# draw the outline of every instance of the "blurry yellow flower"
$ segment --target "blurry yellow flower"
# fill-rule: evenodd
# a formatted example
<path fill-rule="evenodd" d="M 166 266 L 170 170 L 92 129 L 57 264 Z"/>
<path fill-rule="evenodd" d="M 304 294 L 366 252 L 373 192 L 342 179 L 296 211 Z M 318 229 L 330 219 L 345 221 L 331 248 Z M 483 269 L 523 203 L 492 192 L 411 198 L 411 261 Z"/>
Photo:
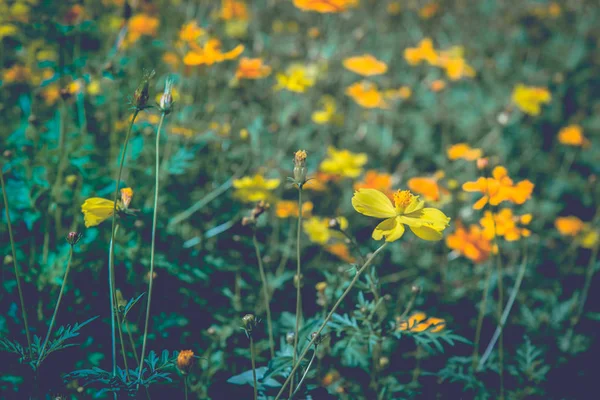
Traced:
<path fill-rule="evenodd" d="M 321 162 L 319 169 L 324 173 L 339 175 L 343 177 L 354 178 L 358 177 L 361 174 L 363 165 L 369 160 L 365 153 L 353 153 L 347 150 L 339 150 L 329 145 L 327 152 L 327 158 Z"/>
<path fill-rule="evenodd" d="M 29 22 L 29 18 L 30 8 L 28 5 L 23 2 L 16 2 L 9 8 L 9 14 L 12 20 L 25 23 Z"/>
<path fill-rule="evenodd" d="M 143 14 L 138 14 L 130 18 L 128 24 L 128 29 L 127 33 L 126 44 L 130 44 L 134 43 L 142 36 L 151 36 L 153 37 L 157 35 L 160 22 L 158 18 L 142 13 Z"/>
<path fill-rule="evenodd" d="M 343 60 L 343 66 L 347 69 L 357 74 L 364 76 L 373 76 L 383 74 L 387 71 L 388 67 L 387 64 L 379 60 L 373 56 L 369 54 L 363 54 L 365 55 L 347 58 Z"/>
<path fill-rule="evenodd" d="M 436 64 L 439 67 L 445 69 L 447 75 L 450 80 L 455 81 L 460 79 L 463 77 L 474 77 L 476 73 L 474 69 L 469 65 L 463 57 L 464 55 L 464 47 L 456 46 L 444 51 L 440 51 Z"/>
<path fill-rule="evenodd" d="M 285 89 L 289 91 L 300 93 L 304 93 L 306 89 L 311 87 L 315 84 L 317 71 L 315 66 L 304 66 L 300 64 L 293 64 L 288 67 L 285 73 L 280 73 L 276 75 L 277 83 L 274 89 L 279 90 Z"/>
<path fill-rule="evenodd" d="M 15 36 L 18 32 L 18 28 L 15 26 L 11 24 L 4 24 L 0 25 L 0 40 L 4 38 L 4 37 Z"/>
<path fill-rule="evenodd" d="M 458 252 L 471 260 L 475 263 L 483 263 L 488 259 L 493 250 L 493 247 L 491 241 L 483 235 L 483 231 L 481 227 L 477 225 L 471 225 L 468 231 L 464 228 L 461 222 L 457 220 L 456 225 L 456 230 L 446 238 L 446 244 L 449 248 Z"/>
<path fill-rule="evenodd" d="M 400 1 L 392 1 L 394 2 L 390 2 L 387 6 L 387 12 L 391 15 L 398 15 L 401 11 L 401 5 Z"/>
<path fill-rule="evenodd" d="M 249 15 L 247 6 L 244 1 L 234 0 L 221 0 L 221 8 L 219 13 L 219 17 L 225 21 L 236 20 L 241 20 L 246 21 L 249 19 Z"/>
<path fill-rule="evenodd" d="M 513 216 L 512 209 L 504 208 L 497 213 L 493 213 L 489 211 L 484 212 L 484 217 L 480 219 L 480 223 L 483 228 L 483 236 L 491 241 L 496 236 L 503 237 L 508 241 L 516 241 L 523 237 L 528 237 L 532 234 L 528 229 L 520 227 L 516 224 L 519 223 L 525 225 L 529 224 L 531 220 L 531 214 L 526 214 L 522 216 Z"/>
<path fill-rule="evenodd" d="M 551 95 L 547 88 L 527 86 L 521 84 L 517 84 L 512 93 L 512 100 L 514 103 L 520 110 L 529 115 L 536 116 L 540 114 L 541 110 L 541 104 L 548 104 L 551 100 Z"/>
<path fill-rule="evenodd" d="M 298 8 L 304 11 L 315 11 L 321 13 L 337 13 L 345 11 L 350 8 L 357 6 L 360 0 L 293 0 L 294 5 Z"/>
<path fill-rule="evenodd" d="M 528 180 L 519 181 L 515 186 L 512 179 L 508 175 L 507 169 L 501 166 L 496 166 L 492 172 L 492 177 L 481 177 L 476 181 L 463 183 L 462 189 L 467 192 L 480 192 L 484 196 L 473 205 L 473 209 L 477 210 L 483 208 L 488 202 L 492 205 L 497 205 L 504 201 L 508 201 L 517 204 L 524 204 L 530 197 L 534 187 L 534 184 Z"/>
<path fill-rule="evenodd" d="M 277 202 L 275 213 L 278 218 L 298 217 L 298 205 L 297 201 L 282 200 Z M 302 203 L 302 213 L 303 217 L 309 216 L 313 209 L 313 202 L 307 201 Z"/>
<path fill-rule="evenodd" d="M 375 170 L 370 170 L 366 172 L 366 173 L 362 181 L 356 182 L 354 185 L 354 190 L 365 189 L 375 189 L 384 193 L 387 197 L 393 198 L 392 182 L 392 178 L 390 174 L 384 173 L 380 173 Z"/>
<path fill-rule="evenodd" d="M 335 100 L 332 96 L 326 95 L 320 98 L 320 102 L 323 108 L 319 110 L 313 112 L 311 117 L 313 122 L 321 125 L 329 123 L 341 124 L 343 121 L 343 116 L 336 113 L 337 106 Z"/>
<path fill-rule="evenodd" d="M 379 108 L 384 109 L 389 107 L 385 100 L 382 92 L 378 90 L 375 84 L 367 81 L 363 81 L 355 83 L 347 88 L 345 92 L 348 96 L 352 97 L 355 102 L 362 107 L 371 109 L 372 108 Z"/>
<path fill-rule="evenodd" d="M 198 23 L 194 20 L 184 24 L 181 28 L 179 32 L 179 39 L 184 42 L 189 43 L 197 43 L 198 39 L 205 35 L 205 31 L 196 24 Z"/>
<path fill-rule="evenodd" d="M 186 127 L 178 126 L 171 126 L 169 132 L 174 135 L 176 135 L 183 136 L 187 138 L 191 138 L 194 134 L 194 130 L 191 129 Z"/>
<path fill-rule="evenodd" d="M 3 71 L 3 81 L 7 83 L 20 83 L 27 82 L 31 77 L 31 72 L 30 68 L 19 64 L 14 64 L 13 66 Z"/>
<path fill-rule="evenodd" d="M 399 190 L 395 193 L 393 202 L 383 193 L 374 189 L 361 189 L 356 191 L 352 199 L 352 204 L 356 211 L 364 215 L 384 219 L 375 229 L 372 234 L 373 239 L 378 240 L 384 239 L 390 243 L 401 238 L 405 230 L 404 225 L 408 225 L 414 234 L 423 240 L 434 241 L 441 240 L 443 231 L 448 226 L 450 219 L 444 213 L 437 209 L 424 207 L 424 201 L 419 200 L 419 196 L 415 196 L 408 190 Z"/>
<path fill-rule="evenodd" d="M 406 86 L 402 86 L 397 89 L 389 89 L 384 91 L 384 97 L 392 100 L 401 99 L 405 100 L 411 97 L 412 95 L 412 90 L 410 87 Z"/>
<path fill-rule="evenodd" d="M 319 37 L 320 36 L 320 32 L 319 28 L 315 27 L 311 27 L 308 31 L 307 33 L 308 35 L 311 39 L 315 39 Z"/>
<path fill-rule="evenodd" d="M 303 222 L 303 229 L 311 242 L 323 245 L 327 243 L 332 238 L 343 239 L 343 233 L 331 229 L 329 224 L 330 218 L 315 217 L 309 218 Z M 342 229 L 346 229 L 348 225 L 348 221 L 344 217 L 340 217 L 338 220 Z"/>
<path fill-rule="evenodd" d="M 178 68 L 181 61 L 179 56 L 175 53 L 171 52 L 167 52 L 163 55 L 162 59 L 164 63 L 168 65 L 174 70 Z"/>
<path fill-rule="evenodd" d="M 576 216 L 569 216 L 565 217 L 557 217 L 554 223 L 557 230 L 564 236 L 576 236 L 583 230 L 584 226 L 584 222 Z"/>
<path fill-rule="evenodd" d="M 73 81 L 67 86 L 67 90 L 69 94 L 75 95 L 82 92 L 84 88 L 84 83 L 82 79 L 77 79 Z"/>
<path fill-rule="evenodd" d="M 585 248 L 590 249 L 594 248 L 598 243 L 600 239 L 600 234 L 598 231 L 594 230 L 587 223 L 582 234 L 580 240 L 581 246 Z"/>
<path fill-rule="evenodd" d="M 249 202 L 268 201 L 272 199 L 272 191 L 278 187 L 280 183 L 280 179 L 265 179 L 261 174 L 257 174 L 252 177 L 248 176 L 233 181 L 233 187 L 235 188 L 234 197 L 244 202 Z"/>
<path fill-rule="evenodd" d="M 471 148 L 468 144 L 464 143 L 459 143 L 454 145 L 453 145 L 447 149 L 447 155 L 450 160 L 462 159 L 470 161 L 476 160 L 482 157 L 483 153 L 481 149 L 475 148 Z"/>
<path fill-rule="evenodd" d="M 426 61 L 430 64 L 435 65 L 438 59 L 438 55 L 434 49 L 432 40 L 429 38 L 425 38 L 419 42 L 418 47 L 412 48 L 408 48 L 404 50 L 404 57 L 407 62 L 411 65 L 416 65 L 422 62 L 422 61 Z"/>
<path fill-rule="evenodd" d="M 420 9 L 419 12 L 419 16 L 424 19 L 429 19 L 435 15 L 438 12 L 439 8 L 439 4 L 435 3 L 436 2 L 432 2 L 428 4 L 427 4 Z"/>
<path fill-rule="evenodd" d="M 325 191 L 327 188 L 327 183 L 339 179 L 338 175 L 329 174 L 319 171 L 303 185 L 303 189 L 307 189 L 317 191 Z"/>
<path fill-rule="evenodd" d="M 434 333 L 442 331 L 446 325 L 445 320 L 438 318 L 431 317 L 427 318 L 426 314 L 422 312 L 415 312 L 406 320 L 397 320 L 397 330 L 401 331 L 418 332 L 428 331 Z"/>
<path fill-rule="evenodd" d="M 40 93 L 41 97 L 44 99 L 44 103 L 49 106 L 53 105 L 60 97 L 60 89 L 58 85 L 56 84 L 52 84 L 43 88 Z"/>
<path fill-rule="evenodd" d="M 242 57 L 239 62 L 235 75 L 237 79 L 259 79 L 267 77 L 271 72 L 271 67 L 267 65 L 263 64 L 263 60 L 260 58 L 250 58 Z"/>
<path fill-rule="evenodd" d="M 579 125 L 574 124 L 565 127 L 560 130 L 558 136 L 559 142 L 565 145 L 573 146 L 586 147 L 590 147 L 590 142 L 583 134 L 583 128 Z"/>
<path fill-rule="evenodd" d="M 90 227 L 98 225 L 113 215 L 115 207 L 115 203 L 113 201 L 101 198 L 93 197 L 95 198 L 89 198 L 81 205 L 81 210 L 84 215 L 85 226 L 89 228 Z M 117 211 L 127 209 L 133 195 L 131 188 L 123 188 L 121 191 L 121 200 L 117 202 L 116 207 Z"/>
<path fill-rule="evenodd" d="M 191 44 L 192 49 L 185 56 L 183 60 L 184 64 L 189 66 L 208 65 L 212 65 L 216 63 L 220 63 L 228 60 L 232 60 L 238 57 L 244 50 L 244 45 L 238 45 L 233 49 L 225 53 L 221 52 L 221 40 L 214 38 L 207 41 L 203 47 L 196 44 Z"/>

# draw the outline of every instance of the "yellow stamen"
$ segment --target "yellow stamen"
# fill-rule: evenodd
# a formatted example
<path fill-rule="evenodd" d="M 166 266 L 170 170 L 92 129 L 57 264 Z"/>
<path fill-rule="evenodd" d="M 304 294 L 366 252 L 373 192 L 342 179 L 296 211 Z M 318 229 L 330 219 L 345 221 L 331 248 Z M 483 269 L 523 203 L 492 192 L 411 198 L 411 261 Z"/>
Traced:
<path fill-rule="evenodd" d="M 411 190 L 399 190 L 392 196 L 394 197 L 394 201 L 396 208 L 406 208 L 412 201 L 414 197 L 414 195 L 409 191 Z"/>

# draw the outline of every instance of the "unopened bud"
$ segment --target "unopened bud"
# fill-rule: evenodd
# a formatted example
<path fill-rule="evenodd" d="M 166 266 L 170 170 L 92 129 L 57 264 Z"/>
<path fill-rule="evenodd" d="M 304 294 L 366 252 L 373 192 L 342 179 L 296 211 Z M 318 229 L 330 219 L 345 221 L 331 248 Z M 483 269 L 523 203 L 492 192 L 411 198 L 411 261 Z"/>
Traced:
<path fill-rule="evenodd" d="M 243 326 L 243 327 L 246 332 L 248 336 L 251 336 L 253 330 L 257 323 L 255 316 L 252 314 L 247 314 L 242 318 Z"/>
<path fill-rule="evenodd" d="M 412 293 L 413 293 L 417 294 L 421 292 L 421 287 L 415 285 L 411 287 L 411 289 Z"/>
<path fill-rule="evenodd" d="M 311 335 L 311 340 L 313 340 L 313 344 L 316 346 L 318 346 L 323 341 L 323 337 L 322 335 L 317 333 L 318 332 L 313 332 Z"/>
<path fill-rule="evenodd" d="M 145 71 L 141 82 L 135 92 L 134 92 L 132 104 L 136 109 L 141 110 L 147 108 L 147 104 L 149 97 L 149 83 L 151 78 L 155 75 L 155 70 Z"/>
<path fill-rule="evenodd" d="M 161 110 L 164 114 L 169 114 L 172 110 L 174 102 L 172 93 L 173 85 L 173 81 L 171 78 L 167 78 L 163 94 L 160 99 L 159 106 Z"/>
<path fill-rule="evenodd" d="M 188 350 L 183 350 L 179 352 L 176 362 L 177 367 L 182 374 L 185 375 L 189 374 L 193 366 L 194 351 Z"/>
<path fill-rule="evenodd" d="M 67 242 L 72 246 L 73 246 L 79 242 L 83 235 L 81 234 L 83 233 L 75 232 L 69 232 L 66 237 Z"/>
<path fill-rule="evenodd" d="M 298 186 L 301 190 L 303 184 L 305 184 L 307 180 L 307 171 L 306 164 L 307 152 L 304 150 L 298 150 L 294 155 L 294 164 L 293 175 L 294 181 Z"/>
<path fill-rule="evenodd" d="M 342 230 L 341 227 L 340 221 L 336 218 L 331 218 L 328 223 L 329 225 L 329 229 L 341 231 Z"/>
<path fill-rule="evenodd" d="M 298 275 L 300 276 L 296 275 L 294 277 L 294 286 L 297 287 L 298 287 L 299 284 L 301 288 L 303 285 L 303 274 Z"/>
<path fill-rule="evenodd" d="M 292 345 L 294 344 L 295 334 L 294 332 L 288 332 L 286 335 L 286 343 L 290 345 Z"/>
<path fill-rule="evenodd" d="M 124 209 L 127 209 L 132 199 L 133 194 L 133 190 L 130 188 L 124 188 L 120 190 L 121 196 L 121 202 Z"/>

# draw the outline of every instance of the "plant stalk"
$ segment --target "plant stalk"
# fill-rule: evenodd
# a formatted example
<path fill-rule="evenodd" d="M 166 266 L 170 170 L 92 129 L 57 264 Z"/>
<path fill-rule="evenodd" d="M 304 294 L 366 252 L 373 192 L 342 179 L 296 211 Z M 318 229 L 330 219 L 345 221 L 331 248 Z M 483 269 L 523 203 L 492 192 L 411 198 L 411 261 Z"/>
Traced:
<path fill-rule="evenodd" d="M 289 400 L 292 400 L 292 397 L 298 392 L 310 369 L 316 357 L 317 351 L 317 347 L 316 345 L 313 354 L 305 371 L 297 386 Z"/>
<path fill-rule="evenodd" d="M 487 301 L 489 290 L 492 272 L 492 266 L 490 265 L 487 269 L 486 278 L 482 295 L 476 329 L 474 342 L 473 359 L 473 371 L 475 371 L 475 366 L 477 365 L 479 353 L 479 345 L 480 343 L 482 326 L 485 313 L 487 306 Z"/>
<path fill-rule="evenodd" d="M 295 364 L 297 359 L 297 353 L 299 330 L 302 312 L 301 293 L 301 286 L 302 282 L 301 273 L 301 238 L 302 216 L 302 186 L 298 186 L 298 214 L 297 237 L 297 259 L 296 282 L 296 317 L 294 341 L 293 354 L 293 358 L 292 363 Z M 290 399 L 293 393 L 293 375 L 291 375 L 290 389 L 289 393 Z"/>
<path fill-rule="evenodd" d="M 263 264 L 258 242 L 255 233 L 253 235 L 253 242 L 255 249 L 259 267 L 260 274 L 262 282 L 263 290 L 263 294 L 265 305 L 266 312 L 267 316 L 267 325 L 269 337 L 269 343 L 271 359 L 275 357 L 274 346 L 274 340 L 273 333 L 271 312 L 270 307 L 270 292 Z"/>
<path fill-rule="evenodd" d="M 250 342 L 251 358 L 252 368 L 254 387 L 254 400 L 258 400 L 257 381 L 256 371 L 255 360 L 255 354 L 254 341 L 251 333 L 249 336 Z"/>

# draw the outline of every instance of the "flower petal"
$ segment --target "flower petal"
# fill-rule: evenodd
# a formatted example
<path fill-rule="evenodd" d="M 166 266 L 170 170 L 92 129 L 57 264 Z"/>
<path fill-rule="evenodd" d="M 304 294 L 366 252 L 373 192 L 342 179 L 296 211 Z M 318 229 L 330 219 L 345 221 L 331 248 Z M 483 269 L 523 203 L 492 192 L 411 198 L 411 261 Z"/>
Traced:
<path fill-rule="evenodd" d="M 89 198 L 82 204 L 81 209 L 84 215 L 85 226 L 89 228 L 90 227 L 95 226 L 107 219 L 113 214 L 114 210 L 114 202 L 106 199 L 100 198 Z"/>
<path fill-rule="evenodd" d="M 352 204 L 356 211 L 364 215 L 379 218 L 392 218 L 396 216 L 395 208 L 388 197 L 383 193 L 374 189 L 360 189 L 354 193 L 352 200 Z"/>
<path fill-rule="evenodd" d="M 427 226 L 423 226 L 419 227 L 410 226 L 410 228 L 415 235 L 424 240 L 431 241 L 437 241 L 442 239 L 442 232 L 435 229 Z"/>
<path fill-rule="evenodd" d="M 392 242 L 399 239 L 403 235 L 405 231 L 404 225 L 400 223 L 397 217 L 395 218 L 390 218 L 383 221 L 376 227 L 372 234 L 372 238 L 376 240 L 380 240 L 384 237 L 387 242 Z"/>

